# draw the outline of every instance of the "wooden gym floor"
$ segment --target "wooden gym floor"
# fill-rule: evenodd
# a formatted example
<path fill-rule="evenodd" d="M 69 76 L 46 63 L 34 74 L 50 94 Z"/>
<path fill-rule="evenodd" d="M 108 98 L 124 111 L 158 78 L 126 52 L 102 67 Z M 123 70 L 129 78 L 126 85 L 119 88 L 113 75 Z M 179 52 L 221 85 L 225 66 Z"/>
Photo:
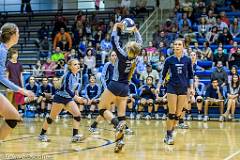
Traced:
<path fill-rule="evenodd" d="M 240 122 L 225 122 L 223 123 L 215 121 L 207 122 L 208 123 L 194 121 L 192 122 L 186 122 L 190 125 L 190 129 L 186 130 L 176 129 L 175 145 L 171 146 L 165 145 L 163 141 L 166 125 L 166 121 L 154 120 L 147 121 L 145 120 L 136 120 L 128 121 L 129 126 L 134 130 L 135 135 L 125 135 L 125 142 L 126 144 L 122 152 L 117 154 L 113 152 L 114 144 L 115 146 L 112 126 L 105 122 L 100 124 L 99 124 L 101 135 L 91 135 L 88 131 L 88 127 L 92 121 L 84 119 L 81 121 L 80 132 L 84 134 L 86 138 L 82 143 L 74 144 L 70 143 L 70 139 L 72 132 L 71 125 L 72 119 L 60 119 L 51 126 L 48 133 L 52 141 L 48 143 L 38 142 L 37 137 L 42 127 L 43 119 L 39 119 L 25 119 L 25 122 L 19 125 L 9 137 L 0 144 L 0 160 L 21 159 L 30 159 L 34 160 L 38 159 L 59 160 L 75 160 L 79 159 L 84 160 L 189 160 L 218 160 L 222 159 L 227 160 L 240 160 Z"/>

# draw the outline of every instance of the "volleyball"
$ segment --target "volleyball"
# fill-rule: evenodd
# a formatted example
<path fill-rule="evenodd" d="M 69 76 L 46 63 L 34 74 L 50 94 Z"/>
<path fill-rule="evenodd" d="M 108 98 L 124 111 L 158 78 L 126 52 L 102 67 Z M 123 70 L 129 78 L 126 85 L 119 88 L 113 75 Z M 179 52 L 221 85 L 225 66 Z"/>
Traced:
<path fill-rule="evenodd" d="M 124 28 L 122 32 L 126 33 L 130 33 L 133 32 L 134 26 L 135 28 L 135 23 L 132 19 L 128 18 L 124 18 L 121 22 L 123 25 L 124 23 Z"/>

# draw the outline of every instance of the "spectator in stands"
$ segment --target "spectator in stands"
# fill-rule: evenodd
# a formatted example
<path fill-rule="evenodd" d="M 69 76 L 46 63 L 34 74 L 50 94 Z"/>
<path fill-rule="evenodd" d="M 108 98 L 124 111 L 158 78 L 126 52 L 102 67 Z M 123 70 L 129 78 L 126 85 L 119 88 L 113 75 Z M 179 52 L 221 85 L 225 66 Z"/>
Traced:
<path fill-rule="evenodd" d="M 216 1 L 212 1 L 212 0 L 211 1 L 207 8 L 208 10 L 212 10 L 214 14 L 219 13 L 217 12 Z"/>
<path fill-rule="evenodd" d="M 42 23 L 41 26 L 42 27 L 38 30 L 38 34 L 39 42 L 41 42 L 45 37 L 49 37 L 49 31 L 46 25 L 46 23 Z"/>
<path fill-rule="evenodd" d="M 207 23 L 212 26 L 215 26 L 216 24 L 216 16 L 215 18 L 213 10 L 209 10 L 208 13 L 207 19 Z"/>
<path fill-rule="evenodd" d="M 224 11 L 223 10 L 220 14 L 221 21 L 225 23 L 229 26 L 230 26 L 230 22 L 226 15 Z"/>
<path fill-rule="evenodd" d="M 206 101 L 205 99 L 204 114 L 204 119 L 202 119 L 206 122 L 208 119 L 208 110 L 209 106 L 219 106 L 220 112 L 219 122 L 224 120 L 222 115 L 223 113 L 224 105 L 223 94 L 223 90 L 221 86 L 219 86 L 218 81 L 217 79 L 211 79 L 211 83 L 210 86 L 207 87 L 205 95 Z"/>
<path fill-rule="evenodd" d="M 54 39 L 53 45 L 53 49 L 56 49 L 57 45 L 58 46 L 62 49 L 60 50 L 66 51 L 70 50 L 72 47 L 72 40 L 70 34 L 67 32 L 64 31 L 66 30 L 62 27 L 60 30 L 60 31 L 56 36 Z"/>
<path fill-rule="evenodd" d="M 146 64 L 148 63 L 148 59 L 147 54 L 145 49 L 142 49 L 140 54 L 138 55 L 137 60 L 137 65 L 136 70 L 138 74 L 140 74 L 144 71 L 146 70 Z"/>
<path fill-rule="evenodd" d="M 199 21 L 198 30 L 199 36 L 203 38 L 204 38 L 209 30 L 210 26 L 209 26 L 205 17 L 201 17 Z"/>
<path fill-rule="evenodd" d="M 194 83 L 195 93 L 195 97 L 194 99 L 197 105 L 198 115 L 198 120 L 202 120 L 202 112 L 203 102 L 203 98 L 205 87 L 204 83 L 200 82 L 199 83 L 199 78 L 198 76 L 194 76 Z"/>
<path fill-rule="evenodd" d="M 222 65 L 228 68 L 229 68 L 228 59 L 228 55 L 223 53 L 223 48 L 222 47 L 218 47 L 217 51 L 219 51 L 217 53 L 213 55 L 213 68 L 220 60 L 222 63 Z"/>
<path fill-rule="evenodd" d="M 26 12 L 27 13 L 32 13 L 33 12 L 31 7 L 31 3 L 29 2 L 32 0 L 21 0 L 21 13 L 25 12 L 24 11 L 24 7 Z"/>
<path fill-rule="evenodd" d="M 147 112 L 148 112 L 145 118 L 146 119 L 151 119 L 151 114 L 153 110 L 156 96 L 156 89 L 154 85 L 153 78 L 152 76 L 147 76 L 146 81 L 139 89 L 140 90 L 139 97 L 140 95 L 140 99 L 138 107 L 138 112 L 139 112 L 143 111 L 146 106 L 147 108 Z M 138 119 L 140 119 L 141 115 L 139 114 L 135 117 Z"/>
<path fill-rule="evenodd" d="M 49 55 L 51 54 L 50 51 L 51 46 L 50 41 L 49 41 L 47 36 L 46 35 L 42 41 L 41 41 L 40 45 L 40 49 L 39 58 L 43 58 L 43 59 L 51 56 Z"/>
<path fill-rule="evenodd" d="M 24 72 L 22 64 L 18 62 L 18 52 L 16 49 L 12 48 L 13 49 L 9 49 L 10 60 L 7 61 L 6 68 L 6 73 L 9 80 L 18 86 L 23 87 L 24 85 L 22 73 Z M 8 90 L 7 95 L 8 100 L 12 103 L 17 110 L 20 105 L 19 111 L 21 115 L 24 113 L 23 110 L 24 109 L 22 105 L 24 104 L 24 95 L 20 94 L 19 92 L 15 92 Z"/>
<path fill-rule="evenodd" d="M 87 66 L 88 65 L 84 64 L 84 59 L 82 58 L 81 57 L 79 61 L 80 65 L 80 69 L 81 81 L 80 83 L 82 88 L 83 86 L 83 89 L 86 85 L 87 84 L 88 84 L 89 75 L 93 74 L 92 73 L 90 69 L 89 71 L 87 68 Z"/>
<path fill-rule="evenodd" d="M 234 38 L 239 37 L 240 33 L 240 23 L 237 17 L 234 17 L 233 22 L 234 23 L 230 24 L 230 32 L 233 37 Z"/>
<path fill-rule="evenodd" d="M 94 112 L 96 108 L 98 103 L 99 103 L 99 99 L 101 92 L 101 88 L 96 82 L 96 77 L 94 75 L 90 75 L 89 80 L 90 83 L 85 87 L 85 96 L 83 96 L 87 99 L 87 103 L 84 104 L 90 106 L 90 111 L 87 117 L 89 118 L 87 119 L 91 119 Z"/>
<path fill-rule="evenodd" d="M 66 54 L 65 55 L 65 62 L 66 62 L 71 59 L 80 59 L 80 55 L 76 52 L 76 50 L 72 48 L 70 52 Z"/>
<path fill-rule="evenodd" d="M 100 55 L 101 53 L 102 63 L 103 65 L 105 62 L 106 56 L 108 56 L 110 52 L 110 49 L 111 51 L 113 47 L 112 46 L 111 39 L 110 41 L 110 36 L 111 35 L 107 34 L 105 35 L 105 39 L 102 40 L 100 44 L 101 51 Z"/>
<path fill-rule="evenodd" d="M 222 87 L 225 94 L 227 90 L 228 78 L 227 72 L 224 69 L 222 63 L 222 61 L 218 61 L 216 67 L 216 69 L 212 72 L 211 77 L 211 79 L 215 79 L 218 80 L 218 85 Z M 224 94 L 223 95 L 224 97 Z"/>
<path fill-rule="evenodd" d="M 94 37 L 94 44 L 99 43 L 103 40 L 105 36 L 104 35 L 103 31 L 102 30 L 98 30 Z"/>
<path fill-rule="evenodd" d="M 232 11 L 235 12 L 240 11 L 240 0 L 232 0 L 231 5 Z"/>
<path fill-rule="evenodd" d="M 174 23 L 170 20 L 172 19 L 167 19 L 164 25 L 163 24 L 163 28 L 164 32 L 169 33 L 170 31 L 171 33 L 174 26 Z"/>
<path fill-rule="evenodd" d="M 232 48 L 230 49 L 229 56 L 229 67 L 231 68 L 232 65 L 234 65 L 235 59 L 236 58 L 232 55 L 236 54 L 238 47 L 238 43 L 235 41 L 234 40 Z"/>
<path fill-rule="evenodd" d="M 74 45 L 78 45 L 80 41 L 83 37 L 85 33 L 84 32 L 84 27 L 81 21 L 76 21 L 78 22 L 75 22 L 72 28 L 72 32 L 74 35 L 74 42 L 73 40 Z"/>
<path fill-rule="evenodd" d="M 38 102 L 41 103 L 40 116 L 42 119 L 45 116 L 49 115 L 51 108 L 51 104 L 50 104 L 52 97 L 52 86 L 49 82 L 48 78 L 46 77 L 45 76 L 42 80 L 42 84 L 40 86 L 39 93 L 39 97 Z"/>
<path fill-rule="evenodd" d="M 195 43 L 194 41 L 194 46 L 192 50 L 192 51 L 196 53 L 197 59 L 203 59 L 203 53 L 201 49 L 200 50 L 199 45 L 197 41 Z"/>
<path fill-rule="evenodd" d="M 218 16 L 216 20 L 216 24 L 218 31 L 223 31 L 224 28 L 228 28 L 228 25 L 224 22 L 222 21 L 220 16 Z"/>
<path fill-rule="evenodd" d="M 35 102 L 36 110 L 37 108 L 38 107 L 36 102 L 37 102 L 36 100 L 38 99 L 39 91 L 39 86 L 35 80 L 35 77 L 34 76 L 30 76 L 29 79 L 28 83 L 25 85 L 25 88 L 28 90 L 32 91 L 35 95 L 34 99 L 29 99 L 27 96 L 24 101 L 26 102 L 24 103 L 28 103 Z"/>
<path fill-rule="evenodd" d="M 222 115 L 226 118 L 230 120 L 234 119 L 235 111 L 237 102 L 238 104 L 239 102 L 239 95 L 240 89 L 239 80 L 239 76 L 235 74 L 235 75 L 232 76 L 232 79 L 230 84 L 229 82 L 228 89 L 228 98 L 227 109 L 225 113 Z"/>
<path fill-rule="evenodd" d="M 84 34 L 85 33 L 87 37 L 90 37 L 92 35 L 93 31 L 93 26 L 88 22 L 90 21 L 86 21 L 85 28 Z"/>
<path fill-rule="evenodd" d="M 52 77 L 56 76 L 55 75 L 55 71 L 56 65 L 53 61 L 52 62 L 50 58 L 47 58 L 47 61 L 43 64 L 42 69 L 42 70 L 44 74 L 47 78 Z"/>
<path fill-rule="evenodd" d="M 216 43 L 217 39 L 218 40 L 219 33 L 218 35 L 218 30 L 217 26 L 213 26 L 211 30 L 209 30 L 211 31 L 206 34 L 206 39 L 208 43 L 209 41 L 209 44 L 213 44 Z"/>
<path fill-rule="evenodd" d="M 74 19 L 76 21 L 74 22 L 81 21 L 83 25 L 84 23 L 85 25 L 86 18 L 85 14 L 84 16 L 83 13 L 80 9 Z"/>
<path fill-rule="evenodd" d="M 214 50 L 213 54 L 216 55 L 218 53 L 218 49 L 219 47 L 223 49 L 223 54 L 228 55 L 228 52 L 226 48 L 224 48 L 224 44 L 223 46 L 222 42 L 218 42 L 218 47 Z"/>
<path fill-rule="evenodd" d="M 233 65 L 230 70 L 230 72 L 228 76 L 228 84 L 230 84 L 232 80 L 233 75 L 238 75 L 238 67 L 235 65 Z"/>
<path fill-rule="evenodd" d="M 151 57 L 153 53 L 157 51 L 157 48 L 155 47 L 154 46 L 152 42 L 153 41 L 149 41 L 148 43 L 148 47 L 145 48 L 146 52 L 147 52 L 147 56 L 150 58 Z"/>
<path fill-rule="evenodd" d="M 156 66 L 156 70 L 160 73 L 161 73 L 164 66 L 165 58 L 165 57 L 162 53 L 161 55 L 160 53 L 159 60 Z"/>
<path fill-rule="evenodd" d="M 182 23 L 181 29 L 180 27 L 179 29 L 179 33 L 180 31 L 179 36 L 181 37 L 185 37 L 185 39 L 187 35 L 193 31 L 189 31 L 191 30 L 191 28 L 188 22 L 186 21 L 188 20 L 184 20 Z"/>
<path fill-rule="evenodd" d="M 80 57 L 84 57 L 86 55 L 88 40 L 87 42 L 87 38 L 85 35 L 82 40 L 81 42 L 80 40 L 78 47 L 78 51 L 80 55 Z"/>
<path fill-rule="evenodd" d="M 220 42 L 224 45 L 227 45 L 232 44 L 233 37 L 232 36 L 228 29 L 229 28 L 224 28 L 222 33 L 220 33 L 218 38 L 218 42 Z"/>
<path fill-rule="evenodd" d="M 173 43 L 171 43 L 169 48 L 167 50 L 167 54 L 165 58 L 170 56 L 173 55 Z"/>
<path fill-rule="evenodd" d="M 167 48 L 165 44 L 163 43 L 165 42 L 160 42 L 158 46 L 158 50 L 160 54 L 164 55 L 164 57 L 167 57 Z"/>
<path fill-rule="evenodd" d="M 184 24 L 190 27 L 189 28 L 193 27 L 192 26 L 192 24 L 190 20 L 188 19 L 187 14 L 188 13 L 183 13 L 182 18 L 179 22 L 178 25 L 179 30 L 183 30 L 182 29 L 184 26 Z"/>
<path fill-rule="evenodd" d="M 236 52 L 232 54 L 233 63 L 231 64 L 238 66 L 240 66 L 240 48 L 239 46 Z"/>
<path fill-rule="evenodd" d="M 39 59 L 36 64 L 36 65 L 33 66 L 33 71 L 32 76 L 37 77 L 42 77 L 43 74 L 41 61 Z"/>
<path fill-rule="evenodd" d="M 153 34 L 153 38 L 152 43 L 153 41 L 153 46 L 158 46 L 160 42 L 163 42 L 167 45 L 165 46 L 169 46 L 170 42 L 170 37 L 165 34 L 165 32 L 159 29 L 154 33 Z"/>
<path fill-rule="evenodd" d="M 141 83 L 143 86 L 144 82 L 146 82 L 147 77 L 150 76 L 153 78 L 153 84 L 155 85 L 159 80 L 159 74 L 156 70 L 152 69 L 152 67 L 151 63 L 148 63 L 146 66 L 146 70 L 142 72 L 140 76 Z"/>
<path fill-rule="evenodd" d="M 213 59 L 212 49 L 208 46 L 210 46 L 208 41 L 205 41 L 203 44 L 204 48 L 203 46 L 202 52 L 203 56 L 203 60 L 205 60 L 212 61 Z"/>
<path fill-rule="evenodd" d="M 121 3 L 121 5 L 119 5 L 123 8 L 125 8 L 129 9 L 130 7 L 131 1 L 129 0 L 122 0 Z"/>
<path fill-rule="evenodd" d="M 59 59 L 57 63 L 56 70 L 55 68 L 56 72 L 55 75 L 57 76 L 55 77 L 60 77 L 64 75 L 65 71 L 65 63 L 64 59 Z"/>
<path fill-rule="evenodd" d="M 61 50 L 60 47 L 56 47 L 55 51 L 53 52 L 51 56 L 51 60 L 54 62 L 58 62 L 61 58 L 62 59 L 64 60 L 65 58 L 64 59 L 64 54 Z"/>
<path fill-rule="evenodd" d="M 191 52 L 190 55 L 191 61 L 192 59 L 192 64 L 194 73 L 197 71 L 201 70 L 205 70 L 197 64 L 197 59 L 198 61 L 197 57 L 196 52 Z"/>
<path fill-rule="evenodd" d="M 86 68 L 92 72 L 90 73 L 94 73 L 94 72 L 96 65 L 96 59 L 94 55 L 93 54 L 93 50 L 91 49 L 87 49 L 86 56 L 84 58 L 84 64 L 88 67 Z"/>
<path fill-rule="evenodd" d="M 161 55 L 159 51 L 155 51 L 155 53 L 154 51 L 152 55 L 149 59 L 149 60 L 152 65 L 153 70 L 154 69 L 157 69 L 159 60 L 160 59 L 160 55 Z"/>

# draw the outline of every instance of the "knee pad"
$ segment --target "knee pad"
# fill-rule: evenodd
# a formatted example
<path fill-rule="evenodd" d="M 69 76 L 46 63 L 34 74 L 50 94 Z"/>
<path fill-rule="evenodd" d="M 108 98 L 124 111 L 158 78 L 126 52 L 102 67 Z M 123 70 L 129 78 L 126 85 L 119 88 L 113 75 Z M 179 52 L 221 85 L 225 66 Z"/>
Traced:
<path fill-rule="evenodd" d="M 100 108 L 99 113 L 103 118 L 104 116 L 104 111 L 105 113 L 106 109 L 101 109 Z"/>
<path fill-rule="evenodd" d="M 164 104 L 162 105 L 167 105 L 169 103 L 166 101 L 161 102 Z"/>
<path fill-rule="evenodd" d="M 50 124 L 54 121 L 49 117 L 47 117 L 46 119 L 48 124 Z"/>
<path fill-rule="evenodd" d="M 168 114 L 168 118 L 171 120 L 176 120 L 176 116 L 177 118 L 176 114 Z"/>
<path fill-rule="evenodd" d="M 201 99 L 197 99 L 197 103 L 200 103 L 204 101 Z"/>
<path fill-rule="evenodd" d="M 153 106 L 153 103 L 148 103 L 149 106 Z"/>
<path fill-rule="evenodd" d="M 14 128 L 16 127 L 18 121 L 16 120 L 5 120 L 5 121 L 8 125 L 9 127 L 13 129 Z"/>
<path fill-rule="evenodd" d="M 118 117 L 119 122 L 120 121 L 122 121 L 126 120 L 126 117 L 124 116 L 120 117 Z"/>
<path fill-rule="evenodd" d="M 73 117 L 75 121 L 76 120 L 78 122 L 80 122 L 81 118 L 80 116 L 76 116 L 78 117 Z"/>
<path fill-rule="evenodd" d="M 131 103 L 131 99 L 129 99 L 128 98 L 127 103 Z"/>
<path fill-rule="evenodd" d="M 180 118 L 181 117 L 176 115 L 175 119 L 177 122 Z"/>

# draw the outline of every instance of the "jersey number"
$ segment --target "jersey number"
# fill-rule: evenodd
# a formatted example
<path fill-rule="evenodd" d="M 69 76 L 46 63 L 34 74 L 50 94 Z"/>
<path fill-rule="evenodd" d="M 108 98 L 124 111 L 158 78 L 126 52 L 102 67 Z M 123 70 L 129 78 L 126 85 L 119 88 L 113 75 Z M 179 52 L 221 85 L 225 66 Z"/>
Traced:
<path fill-rule="evenodd" d="M 182 67 L 177 67 L 177 72 L 178 74 L 182 74 Z"/>

